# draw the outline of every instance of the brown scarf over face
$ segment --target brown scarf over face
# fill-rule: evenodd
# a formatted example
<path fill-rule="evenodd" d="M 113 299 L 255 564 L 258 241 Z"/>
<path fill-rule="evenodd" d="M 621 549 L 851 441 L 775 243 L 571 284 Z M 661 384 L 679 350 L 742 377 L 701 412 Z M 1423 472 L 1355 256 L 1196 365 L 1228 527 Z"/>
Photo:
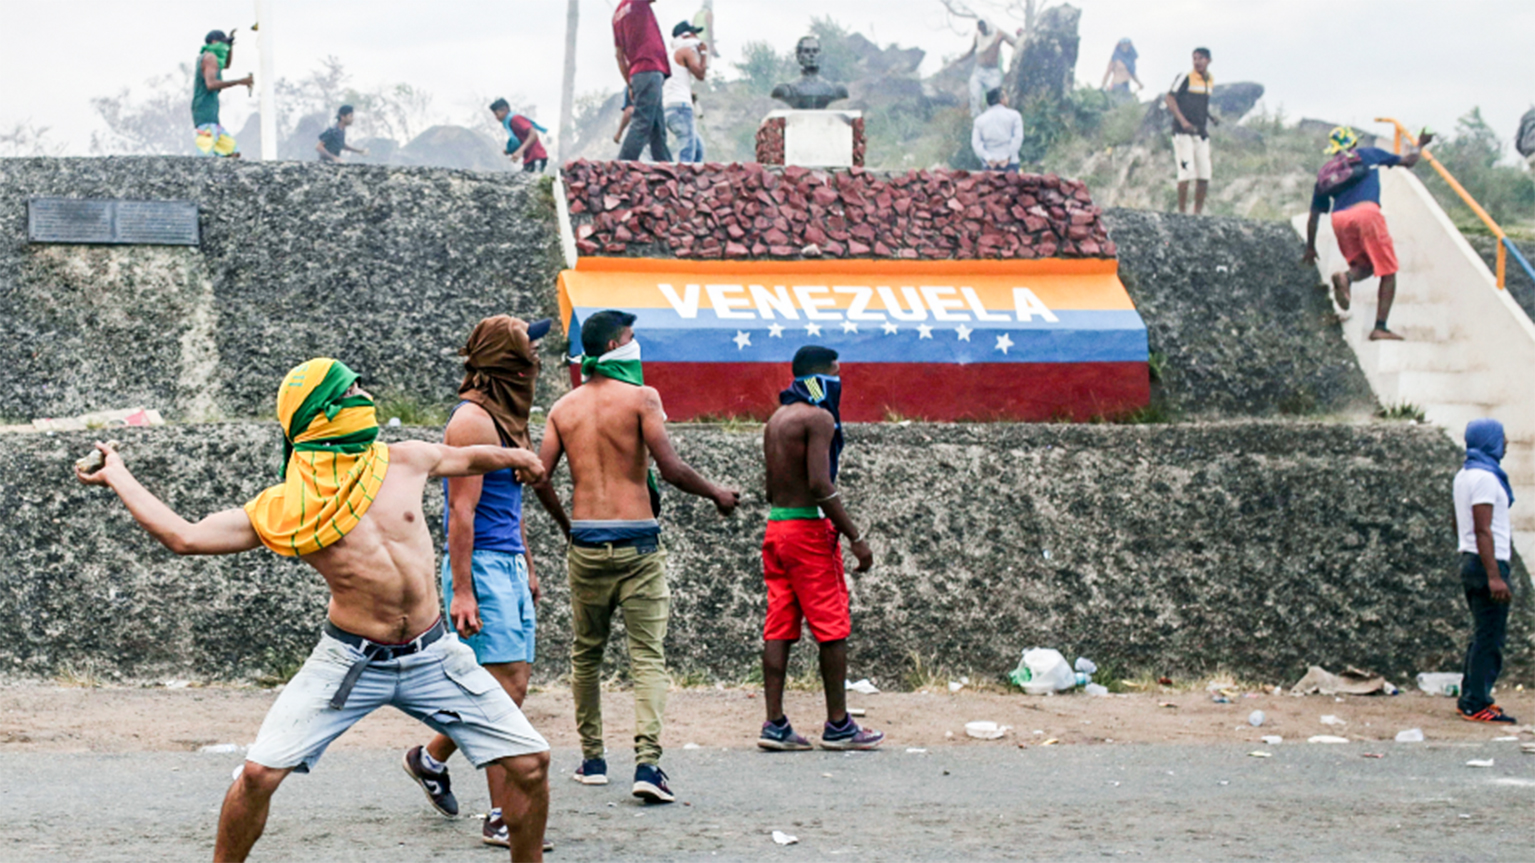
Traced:
<path fill-rule="evenodd" d="M 540 362 L 529 339 L 527 323 L 511 316 L 501 315 L 481 320 L 459 353 L 464 356 L 465 376 L 459 390 L 462 399 L 476 403 L 490 414 L 504 443 L 532 450 L 528 429 L 529 416 Z"/>

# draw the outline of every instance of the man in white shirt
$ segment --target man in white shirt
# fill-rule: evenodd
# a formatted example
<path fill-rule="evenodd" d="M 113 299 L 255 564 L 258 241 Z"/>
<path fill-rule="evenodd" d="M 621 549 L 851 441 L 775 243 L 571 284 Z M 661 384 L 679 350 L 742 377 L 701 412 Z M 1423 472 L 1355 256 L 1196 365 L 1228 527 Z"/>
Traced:
<path fill-rule="evenodd" d="M 703 159 L 703 145 L 698 132 L 696 111 L 691 82 L 704 79 L 707 69 L 707 47 L 697 36 L 704 31 L 686 20 L 674 26 L 670 52 L 671 74 L 662 86 L 662 100 L 667 128 L 677 139 L 677 160 L 682 163 L 701 163 Z"/>
<path fill-rule="evenodd" d="M 1465 659 L 1458 709 L 1463 720 L 1516 725 L 1517 721 L 1494 704 L 1491 690 L 1501 670 L 1512 587 L 1510 568 L 1512 551 L 1509 509 L 1514 499 L 1507 475 L 1499 465 L 1505 451 L 1504 427 L 1496 420 L 1481 419 L 1468 423 L 1465 434 L 1467 454 L 1463 469 L 1456 474 L 1453 489 L 1458 548 L 1461 554 L 1461 578 L 1474 625 L 1473 635 Z"/>
<path fill-rule="evenodd" d="M 1019 170 L 1019 155 L 1023 140 L 1023 122 L 1019 112 L 1008 107 L 1001 88 L 994 88 L 986 93 L 988 108 L 973 121 L 972 140 L 972 149 L 988 170 L 1015 171 Z"/>

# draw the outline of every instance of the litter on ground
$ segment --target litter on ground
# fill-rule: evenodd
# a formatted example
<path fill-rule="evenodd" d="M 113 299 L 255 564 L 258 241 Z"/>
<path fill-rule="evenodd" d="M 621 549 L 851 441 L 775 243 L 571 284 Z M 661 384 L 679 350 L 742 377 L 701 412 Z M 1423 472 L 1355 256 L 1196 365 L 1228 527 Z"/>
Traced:
<path fill-rule="evenodd" d="M 1394 696 L 1399 690 L 1379 675 L 1351 667 L 1340 674 L 1334 674 L 1318 666 L 1311 666 L 1305 676 L 1290 689 L 1291 695 L 1304 695 L 1316 693 L 1327 695 L 1347 694 L 1352 695 L 1385 694 Z"/>

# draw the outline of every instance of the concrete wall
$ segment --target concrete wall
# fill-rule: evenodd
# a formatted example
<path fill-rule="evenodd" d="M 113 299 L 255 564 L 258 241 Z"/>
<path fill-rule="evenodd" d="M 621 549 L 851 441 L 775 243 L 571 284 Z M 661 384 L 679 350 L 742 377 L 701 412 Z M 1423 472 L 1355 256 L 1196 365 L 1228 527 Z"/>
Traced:
<path fill-rule="evenodd" d="M 1399 423 L 1361 425 L 1245 421 L 1165 426 L 976 425 L 851 425 L 842 481 L 845 499 L 871 537 L 879 566 L 851 579 L 854 607 L 851 672 L 895 687 L 919 657 L 927 667 L 1001 676 L 1026 646 L 1046 644 L 1117 670 L 1191 675 L 1223 669 L 1272 682 L 1298 677 L 1308 663 L 1370 667 L 1403 678 L 1416 671 L 1454 669 L 1467 626 L 1445 517 L 1456 448 L 1436 430 Z M 261 551 L 225 558 L 177 559 L 144 535 L 107 491 L 75 485 L 68 464 L 88 448 L 88 433 L 0 437 L 0 631 L 0 671 L 25 677 L 89 671 L 109 677 L 243 678 L 287 668 L 311 646 L 324 611 L 325 587 L 304 565 Z M 758 427 L 678 426 L 672 432 L 682 455 L 707 475 L 743 487 L 746 499 L 736 517 L 723 521 L 707 503 L 669 491 L 664 515 L 674 607 L 668 645 L 673 671 L 739 681 L 755 669 L 764 604 L 758 553 L 764 520 Z M 279 451 L 275 424 L 225 423 L 124 431 L 125 456 L 146 485 L 191 518 L 244 501 L 270 481 Z M 529 520 L 546 597 L 541 610 L 539 677 L 564 673 L 569 619 L 561 549 L 546 515 L 531 510 Z M 1531 654 L 1530 597 L 1525 592 L 1517 609 L 1508 656 L 1523 664 Z M 437 522 L 441 495 L 429 493 L 429 521 Z"/>
<path fill-rule="evenodd" d="M 1327 294 L 1319 289 L 1315 273 L 1297 264 L 1303 247 L 1282 223 L 1118 209 L 1103 214 L 1119 253 L 1120 276 L 1147 326 L 1149 348 L 1162 372 L 1152 398 L 1178 414 L 1194 416 L 1247 416 L 1370 413 L 1376 401 L 1337 325 Z"/>
<path fill-rule="evenodd" d="M 1509 438 L 1504 465 L 1516 490 L 1535 490 L 1535 399 L 1531 398 L 1530 376 L 1535 370 L 1535 325 L 1509 292 L 1497 289 L 1494 275 L 1413 173 L 1400 168 L 1381 171 L 1382 204 L 1399 262 L 1396 299 L 1388 323 L 1406 342 L 1371 342 L 1367 338 L 1376 318 L 1378 278 L 1354 285 L 1351 310 L 1343 332 L 1383 404 L 1411 403 L 1422 408 L 1426 416 L 1460 442 L 1468 420 L 1490 416 L 1503 422 Z M 1319 271 L 1324 277 L 1345 268 L 1329 220 L 1323 219 L 1318 231 Z M 1511 510 L 1516 547 L 1535 548 L 1535 509 L 1517 506 Z M 1306 216 L 1295 217 L 1295 229 L 1305 232 Z"/>
<path fill-rule="evenodd" d="M 358 370 L 375 392 L 408 394 L 420 402 L 450 399 L 462 371 L 454 353 L 479 318 L 507 311 L 525 317 L 555 313 L 552 286 L 559 259 L 551 198 L 538 181 L 519 174 L 479 174 L 449 170 L 163 158 L 0 159 L 0 368 L 0 420 L 21 421 L 139 404 L 160 409 L 170 419 L 270 416 L 275 383 L 287 368 L 314 355 L 337 355 Z M 33 245 L 26 240 L 27 199 L 36 196 L 191 199 L 200 205 L 200 248 Z M 560 375 L 551 373 L 547 386 L 564 386 Z"/>

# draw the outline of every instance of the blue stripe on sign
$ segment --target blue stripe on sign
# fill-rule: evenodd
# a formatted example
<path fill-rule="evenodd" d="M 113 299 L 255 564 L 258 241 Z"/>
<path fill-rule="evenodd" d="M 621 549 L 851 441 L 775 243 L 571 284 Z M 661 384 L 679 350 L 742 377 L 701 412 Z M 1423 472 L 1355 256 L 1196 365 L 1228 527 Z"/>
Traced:
<path fill-rule="evenodd" d="M 816 344 L 836 349 L 846 362 L 1015 363 L 1142 362 L 1148 361 L 1147 332 L 1136 311 L 1057 311 L 1058 322 L 947 322 L 895 323 L 858 322 L 855 330 L 841 322 L 793 322 L 796 326 L 759 321 L 719 322 L 702 320 L 680 323 L 671 311 L 641 310 L 635 329 L 647 362 L 789 362 L 800 346 Z M 646 311 L 663 320 L 645 326 Z"/>

